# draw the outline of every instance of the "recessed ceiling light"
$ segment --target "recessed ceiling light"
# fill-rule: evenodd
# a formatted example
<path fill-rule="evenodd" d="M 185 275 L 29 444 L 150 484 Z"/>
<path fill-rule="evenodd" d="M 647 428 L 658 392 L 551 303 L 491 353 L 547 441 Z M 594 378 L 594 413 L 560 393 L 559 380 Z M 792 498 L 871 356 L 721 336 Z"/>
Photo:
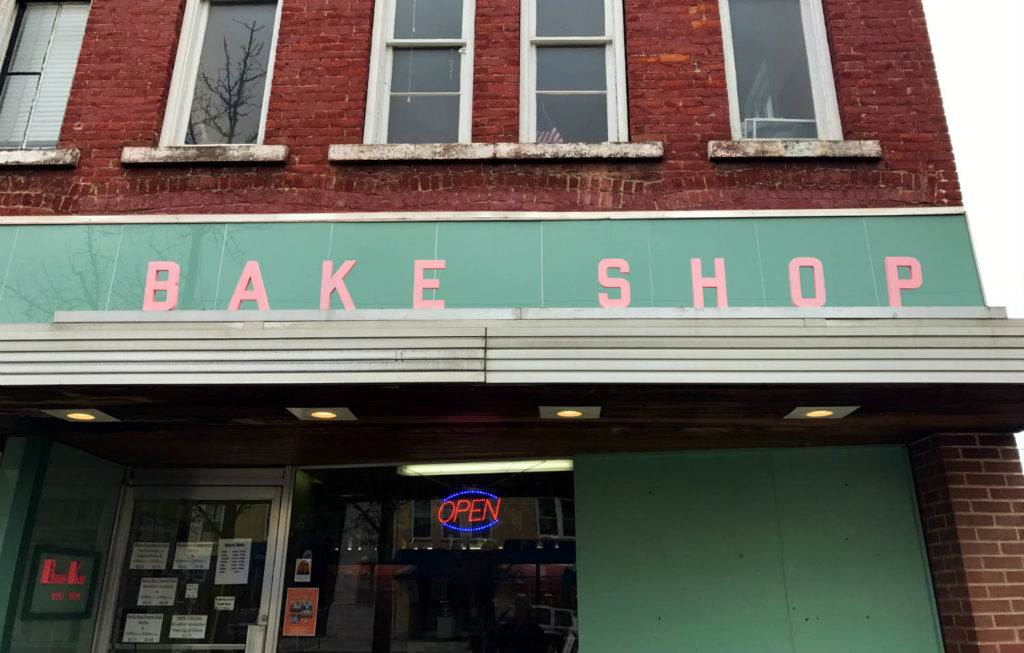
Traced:
<path fill-rule="evenodd" d="M 595 419 L 600 417 L 601 410 L 601 406 L 562 406 L 539 406 L 540 417 L 544 419 Z"/>
<path fill-rule="evenodd" d="M 849 415 L 859 408 L 859 406 L 802 406 L 794 409 L 783 418 L 788 419 L 840 419 Z"/>
<path fill-rule="evenodd" d="M 96 416 L 92 414 L 83 412 L 71 412 L 64 415 L 69 419 L 79 421 L 92 421 L 96 419 Z"/>
<path fill-rule="evenodd" d="M 355 415 L 348 408 L 342 407 L 290 407 L 286 409 L 300 420 L 309 421 L 351 421 L 356 420 Z"/>
<path fill-rule="evenodd" d="M 400 466 L 397 471 L 401 476 L 432 476 L 466 474 L 501 474 L 535 472 L 573 471 L 573 463 L 572 459 L 551 459 L 544 460 L 489 461 L 485 462 L 416 464 Z"/>
<path fill-rule="evenodd" d="M 69 408 L 67 409 L 50 409 L 42 410 L 43 413 L 70 422 L 116 422 L 120 420 L 100 410 L 89 408 Z"/>

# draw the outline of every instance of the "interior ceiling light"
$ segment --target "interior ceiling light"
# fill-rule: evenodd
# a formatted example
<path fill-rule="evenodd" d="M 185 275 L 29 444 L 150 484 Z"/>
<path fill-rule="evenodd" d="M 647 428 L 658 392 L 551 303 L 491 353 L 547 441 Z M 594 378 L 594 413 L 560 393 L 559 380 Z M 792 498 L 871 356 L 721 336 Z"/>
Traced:
<path fill-rule="evenodd" d="M 601 410 L 601 406 L 570 406 L 562 405 L 560 406 L 539 406 L 539 411 L 541 419 L 596 419 L 600 417 Z"/>
<path fill-rule="evenodd" d="M 397 473 L 404 476 L 434 476 L 468 474 L 506 474 L 515 473 L 573 471 L 573 463 L 571 459 L 542 459 L 534 460 L 498 461 L 455 463 L 417 464 L 400 466 Z"/>
<path fill-rule="evenodd" d="M 357 419 L 350 409 L 343 407 L 290 407 L 286 409 L 300 420 L 309 421 L 352 421 Z"/>
<path fill-rule="evenodd" d="M 794 409 L 783 418 L 788 419 L 840 419 L 849 415 L 861 406 L 802 406 Z"/>
<path fill-rule="evenodd" d="M 42 410 L 42 412 L 53 417 L 56 417 L 65 421 L 82 423 L 91 422 L 116 422 L 120 420 L 100 410 L 89 408 L 69 408 L 67 409 L 52 409 Z"/>

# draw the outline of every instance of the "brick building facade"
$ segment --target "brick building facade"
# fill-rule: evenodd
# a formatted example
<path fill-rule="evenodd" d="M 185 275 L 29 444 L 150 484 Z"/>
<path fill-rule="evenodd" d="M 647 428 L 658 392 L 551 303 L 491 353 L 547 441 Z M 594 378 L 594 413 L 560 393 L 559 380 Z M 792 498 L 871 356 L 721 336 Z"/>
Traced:
<path fill-rule="evenodd" d="M 0 123 L 0 405 L 0 652 L 88 653 L 212 645 L 255 653 L 300 650 L 432 653 L 743 651 L 1024 653 L 1024 477 L 1011 433 L 1024 427 L 1024 324 L 984 305 L 920 0 L 785 0 L 771 19 L 796 11 L 801 57 L 773 76 L 768 55 L 747 67 L 745 50 L 772 41 L 773 23 L 756 30 L 766 1 L 565 0 L 567 15 L 554 0 L 252 0 L 93 0 L 85 4 L 0 0 L 0 39 L 6 39 Z M 237 6 L 275 14 L 262 46 L 250 46 L 267 86 L 246 92 L 253 132 L 238 142 L 204 141 L 195 121 L 216 132 L 224 115 L 197 100 L 216 11 Z M 82 42 L 50 140 L 32 141 L 33 122 L 50 95 L 14 97 L 26 78 L 42 90 L 67 45 L 64 14 Z M 408 142 L 394 135 L 409 124 L 442 127 L 459 133 L 445 142 Z M 53 10 L 39 62 L 22 63 L 36 15 Z M 414 87 L 416 53 L 442 59 L 438 87 Z M 497 464 L 470 471 L 408 471 L 411 463 Z M 596 107 L 602 137 L 573 141 Z M 551 119 L 539 98 L 577 108 Z M 806 110 L 789 106 L 802 85 Z M 810 81 L 788 79 L 802 65 Z M 246 561 L 231 572 L 232 549 Z"/>

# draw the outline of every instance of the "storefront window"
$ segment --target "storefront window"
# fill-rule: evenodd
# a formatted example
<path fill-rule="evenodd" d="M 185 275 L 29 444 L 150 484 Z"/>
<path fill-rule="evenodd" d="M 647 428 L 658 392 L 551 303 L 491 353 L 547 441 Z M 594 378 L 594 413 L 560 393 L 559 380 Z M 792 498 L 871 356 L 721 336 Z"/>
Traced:
<path fill-rule="evenodd" d="M 321 651 L 355 653 L 574 653 L 577 649 L 577 621 L 573 486 L 572 472 L 444 476 L 401 476 L 394 466 L 359 469 L 311 469 L 297 472 L 288 549 L 288 565 L 279 651 Z"/>
<path fill-rule="evenodd" d="M 138 498 L 134 504 L 117 601 L 112 649 L 158 653 L 187 650 L 247 650 L 247 640 L 261 640 L 265 631 L 266 580 L 269 527 L 272 521 L 272 501 L 255 498 L 220 498 L 197 496 L 193 498 Z"/>

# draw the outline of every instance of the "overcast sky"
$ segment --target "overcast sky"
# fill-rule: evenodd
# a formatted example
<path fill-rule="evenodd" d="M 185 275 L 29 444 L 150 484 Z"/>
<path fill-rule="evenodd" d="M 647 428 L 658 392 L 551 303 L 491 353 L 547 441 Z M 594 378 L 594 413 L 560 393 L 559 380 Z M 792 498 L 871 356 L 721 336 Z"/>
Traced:
<path fill-rule="evenodd" d="M 969 223 L 988 305 L 1007 307 L 1011 317 L 1024 318 L 1024 146 L 1024 0 L 923 0 Z"/>
<path fill-rule="evenodd" d="M 1024 0 L 976 0 L 966 3 L 961 0 L 923 0 L 972 237 L 981 272 L 988 306 L 1006 306 L 1010 317 L 1024 318 L 1024 140 Z M 1024 451 L 1024 433 L 1018 433 L 1018 443 Z"/>

